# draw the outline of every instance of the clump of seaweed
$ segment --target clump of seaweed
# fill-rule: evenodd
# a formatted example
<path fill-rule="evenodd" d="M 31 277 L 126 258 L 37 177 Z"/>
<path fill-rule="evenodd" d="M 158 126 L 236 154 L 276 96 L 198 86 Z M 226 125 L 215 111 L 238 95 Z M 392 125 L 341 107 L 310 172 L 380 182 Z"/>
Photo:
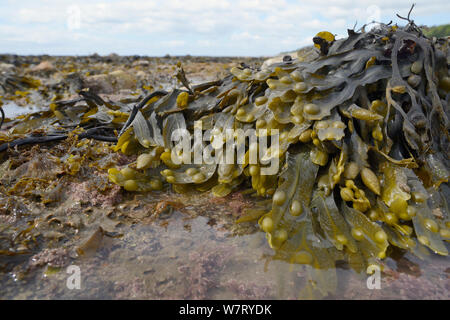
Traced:
<path fill-rule="evenodd" d="M 244 185 L 250 186 L 254 194 L 263 198 L 259 207 L 248 210 L 242 221 L 257 220 L 275 254 L 273 258 L 311 267 L 310 271 L 327 270 L 326 289 L 335 286 L 335 262 L 344 259 L 356 270 L 371 272 L 386 257 L 390 245 L 421 255 L 424 246 L 441 255 L 449 255 L 445 242 L 450 239 L 450 225 L 447 203 L 449 196 L 449 118 L 450 81 L 448 66 L 450 55 L 448 39 L 428 39 L 409 17 L 405 27 L 382 23 L 370 31 L 348 29 L 348 37 L 337 40 L 330 32 L 321 32 L 313 40 L 320 52 L 314 60 L 288 59 L 261 69 L 243 65 L 231 69 L 231 74 L 223 79 L 194 86 L 190 84 L 179 63 L 177 77 L 186 89 L 154 91 L 134 106 L 130 113 L 127 104 L 104 100 L 90 91 L 81 91 L 79 99 L 51 103 L 50 110 L 27 116 L 20 128 L 0 136 L 0 152 L 15 146 L 61 140 L 74 136 L 117 143 L 113 149 L 126 155 L 137 155 L 137 160 L 123 168 L 109 168 L 109 180 L 128 191 L 143 192 L 163 189 L 167 182 L 178 192 L 194 189 L 223 197 Z M 279 132 L 279 152 L 268 149 L 264 161 L 249 163 L 248 152 L 242 164 L 179 164 L 174 162 L 173 153 L 180 158 L 192 157 L 175 150 L 171 137 L 176 129 L 185 129 L 192 133 L 200 121 L 203 131 L 212 130 L 214 136 L 237 147 L 242 143 L 251 148 L 250 142 L 220 134 L 229 129 L 255 129 L 259 134 L 274 135 Z M 274 175 L 263 175 L 262 170 L 272 158 L 280 162 L 280 169 Z M 214 149 L 214 141 L 203 142 L 202 147 Z"/>
<path fill-rule="evenodd" d="M 181 68 L 178 76 L 188 90 L 175 90 L 170 93 L 157 92 L 147 98 L 156 102 L 136 106 L 123 129 L 115 148 L 125 153 L 139 153 L 137 161 L 126 168 L 109 170 L 110 180 L 130 191 L 148 191 L 162 188 L 160 177 L 154 178 L 155 167 L 165 179 L 181 192 L 186 185 L 202 190 L 208 188 L 216 195 L 225 196 L 247 180 L 258 195 L 272 197 L 272 202 L 257 210 L 261 228 L 266 232 L 270 246 L 276 250 L 276 257 L 295 263 L 311 264 L 318 268 L 334 267 L 331 256 L 343 251 L 365 268 L 385 257 L 389 243 L 411 251 L 421 244 L 442 255 L 448 254 L 444 241 L 449 235 L 448 215 L 439 218 L 432 214 L 431 199 L 446 188 L 438 188 L 448 180 L 448 71 L 446 57 L 448 53 L 448 40 L 440 40 L 434 43 L 422 35 L 421 31 L 411 21 L 405 28 L 382 24 L 367 33 L 350 30 L 347 38 L 336 41 L 330 33 L 322 32 L 317 36 L 324 41 L 314 40 L 321 51 L 321 57 L 307 63 L 290 59 L 261 70 L 244 66 L 231 69 L 232 75 L 217 83 L 211 83 L 191 88 Z M 277 157 L 284 165 L 276 175 L 266 176 L 260 174 L 262 163 L 195 165 L 173 163 L 170 133 L 177 128 L 194 129 L 194 121 L 202 121 L 203 127 L 223 132 L 228 128 L 250 128 L 280 131 L 280 152 L 268 157 Z M 263 214 L 265 206 L 269 212 Z M 231 143 L 237 143 L 234 136 Z"/>

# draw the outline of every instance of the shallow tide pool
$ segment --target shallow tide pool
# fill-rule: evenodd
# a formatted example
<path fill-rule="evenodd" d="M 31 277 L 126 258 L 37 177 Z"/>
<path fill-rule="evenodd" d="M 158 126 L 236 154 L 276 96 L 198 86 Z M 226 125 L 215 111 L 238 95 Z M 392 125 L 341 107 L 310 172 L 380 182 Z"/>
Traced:
<path fill-rule="evenodd" d="M 13 272 L 3 276 L 0 298 L 5 299 L 295 299 L 307 297 L 307 291 L 302 290 L 309 282 L 309 267 L 289 264 L 282 261 L 269 261 L 268 257 L 272 254 L 262 231 L 240 236 L 232 236 L 224 229 L 213 224 L 209 218 L 201 216 L 191 219 L 177 211 L 172 214 L 169 223 L 164 226 L 156 224 L 139 224 L 123 229 L 124 233 L 122 238 L 104 237 L 96 250 L 72 261 L 70 265 L 80 267 L 80 289 L 73 288 L 73 274 L 67 273 L 67 266 L 58 270 L 42 268 L 32 277 L 15 281 Z M 385 272 L 381 273 L 380 288 L 367 288 L 368 275 L 356 273 L 343 265 L 335 270 L 320 271 L 325 275 L 336 270 L 338 282 L 336 292 L 319 298 L 330 299 L 448 299 L 450 286 L 448 258 L 431 255 L 427 261 L 422 261 L 412 255 L 397 252 L 386 260 Z"/>

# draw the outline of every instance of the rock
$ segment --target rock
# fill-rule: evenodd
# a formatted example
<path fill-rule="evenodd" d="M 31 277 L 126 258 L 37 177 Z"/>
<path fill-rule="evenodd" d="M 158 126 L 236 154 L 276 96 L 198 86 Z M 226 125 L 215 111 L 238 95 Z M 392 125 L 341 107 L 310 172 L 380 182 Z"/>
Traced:
<path fill-rule="evenodd" d="M 121 70 L 112 71 L 109 75 L 113 77 L 113 84 L 114 84 L 116 88 L 115 87 L 116 90 L 123 89 L 135 89 L 136 85 L 136 82 L 134 77 L 130 74 Z"/>
<path fill-rule="evenodd" d="M 133 61 L 132 67 L 148 67 L 150 64 L 150 62 L 146 60 L 138 60 L 134 62 Z"/>
<path fill-rule="evenodd" d="M 281 54 L 272 58 L 266 59 L 262 65 L 262 69 L 266 68 L 271 65 L 277 63 L 283 62 L 284 58 L 286 61 L 286 57 L 289 56 L 293 59 L 298 59 L 301 61 L 307 62 L 311 61 L 316 58 L 319 54 L 312 46 L 308 46 L 298 50 L 299 51 L 295 51 Z"/>
<path fill-rule="evenodd" d="M 82 89 L 84 86 L 83 78 L 81 76 L 78 72 L 74 72 L 67 74 L 64 81 L 69 85 L 69 90 L 71 93 L 75 93 Z"/>
<path fill-rule="evenodd" d="M 110 94 L 124 89 L 135 90 L 136 86 L 136 82 L 134 77 L 130 74 L 121 70 L 116 70 L 107 75 L 108 74 L 103 74 L 90 76 L 83 78 L 84 87 L 87 88 L 96 93 Z"/>
<path fill-rule="evenodd" d="M 64 238 L 64 234 L 60 232 L 51 230 L 50 230 L 48 231 L 47 231 L 42 234 L 44 238 L 50 239 L 59 240 L 63 238 Z"/>
<path fill-rule="evenodd" d="M 30 69 L 31 72 L 51 72 L 56 70 L 56 69 L 51 62 L 47 61 L 42 61 L 42 62 L 35 66 Z"/>
<path fill-rule="evenodd" d="M 115 53 L 113 53 L 109 54 L 109 55 L 105 57 L 105 61 L 109 63 L 114 62 L 118 62 L 120 60 L 120 56 L 119 55 Z"/>
<path fill-rule="evenodd" d="M 141 70 L 139 70 L 136 74 L 136 78 L 139 79 L 144 79 L 148 76 L 147 75 L 151 74 L 149 72 L 147 73 Z"/>
<path fill-rule="evenodd" d="M 83 79 L 84 85 L 87 88 L 96 93 L 103 93 L 110 94 L 114 92 L 114 88 L 112 84 L 109 76 L 105 74 L 101 74 L 99 75 L 95 75 L 86 77 Z"/>
<path fill-rule="evenodd" d="M 68 264 L 69 259 L 68 258 L 68 249 L 58 248 L 56 249 L 45 249 L 39 253 L 31 257 L 28 266 L 28 270 L 32 270 L 42 266 L 48 265 L 52 267 L 63 267 Z"/>
<path fill-rule="evenodd" d="M 14 65 L 12 64 L 4 63 L 0 63 L 0 73 L 15 73 L 15 69 L 16 69 Z"/>

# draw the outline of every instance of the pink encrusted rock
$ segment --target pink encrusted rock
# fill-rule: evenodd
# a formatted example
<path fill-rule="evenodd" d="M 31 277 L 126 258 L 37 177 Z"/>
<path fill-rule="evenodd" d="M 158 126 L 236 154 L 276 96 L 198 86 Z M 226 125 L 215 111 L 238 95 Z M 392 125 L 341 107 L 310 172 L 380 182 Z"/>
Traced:
<path fill-rule="evenodd" d="M 247 208 L 249 205 L 249 203 L 244 197 L 241 193 L 235 193 L 231 195 L 231 201 L 228 202 L 228 204 L 231 209 L 231 214 L 235 216 L 239 216 L 243 213 L 243 209 Z"/>
<path fill-rule="evenodd" d="M 67 249 L 61 248 L 55 249 L 45 249 L 37 254 L 31 257 L 27 267 L 31 270 L 36 268 L 48 265 L 48 266 L 58 268 L 63 267 L 67 265 L 69 261 L 69 253 Z"/>
<path fill-rule="evenodd" d="M 103 208 L 107 208 L 112 206 L 122 200 L 121 188 L 117 185 L 112 185 L 110 189 L 103 194 L 91 186 L 88 181 L 79 183 L 72 183 L 69 185 L 70 199 L 74 201 L 81 202 L 87 202 L 94 206 L 99 205 Z"/>
<path fill-rule="evenodd" d="M 262 285 L 257 283 L 256 281 L 241 281 L 234 279 L 230 279 L 223 283 L 224 287 L 228 288 L 234 292 L 239 299 L 267 299 L 271 298 L 270 293 L 271 295 L 271 287 L 267 284 Z"/>

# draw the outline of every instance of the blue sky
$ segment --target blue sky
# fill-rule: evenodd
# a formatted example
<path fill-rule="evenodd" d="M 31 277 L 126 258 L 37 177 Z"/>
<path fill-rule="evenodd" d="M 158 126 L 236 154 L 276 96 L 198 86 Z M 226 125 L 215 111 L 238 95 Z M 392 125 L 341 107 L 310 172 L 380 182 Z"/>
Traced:
<path fill-rule="evenodd" d="M 313 36 L 320 31 L 327 30 L 339 36 L 345 36 L 347 28 L 351 28 L 357 20 L 359 26 L 374 19 L 386 22 L 391 20 L 398 22 L 395 13 L 406 15 L 411 5 L 411 0 L 358 0 L 164 0 L 138 0 L 116 1 L 82 0 L 75 1 L 57 0 L 0 0 L 0 53 L 70 55 L 80 55 L 96 53 L 103 55 L 114 52 L 118 54 L 160 56 L 167 54 L 176 55 L 249 56 L 269 56 L 310 44 Z M 450 0 L 415 0 L 416 6 L 413 12 L 413 17 L 417 24 L 436 25 L 450 22 Z"/>

